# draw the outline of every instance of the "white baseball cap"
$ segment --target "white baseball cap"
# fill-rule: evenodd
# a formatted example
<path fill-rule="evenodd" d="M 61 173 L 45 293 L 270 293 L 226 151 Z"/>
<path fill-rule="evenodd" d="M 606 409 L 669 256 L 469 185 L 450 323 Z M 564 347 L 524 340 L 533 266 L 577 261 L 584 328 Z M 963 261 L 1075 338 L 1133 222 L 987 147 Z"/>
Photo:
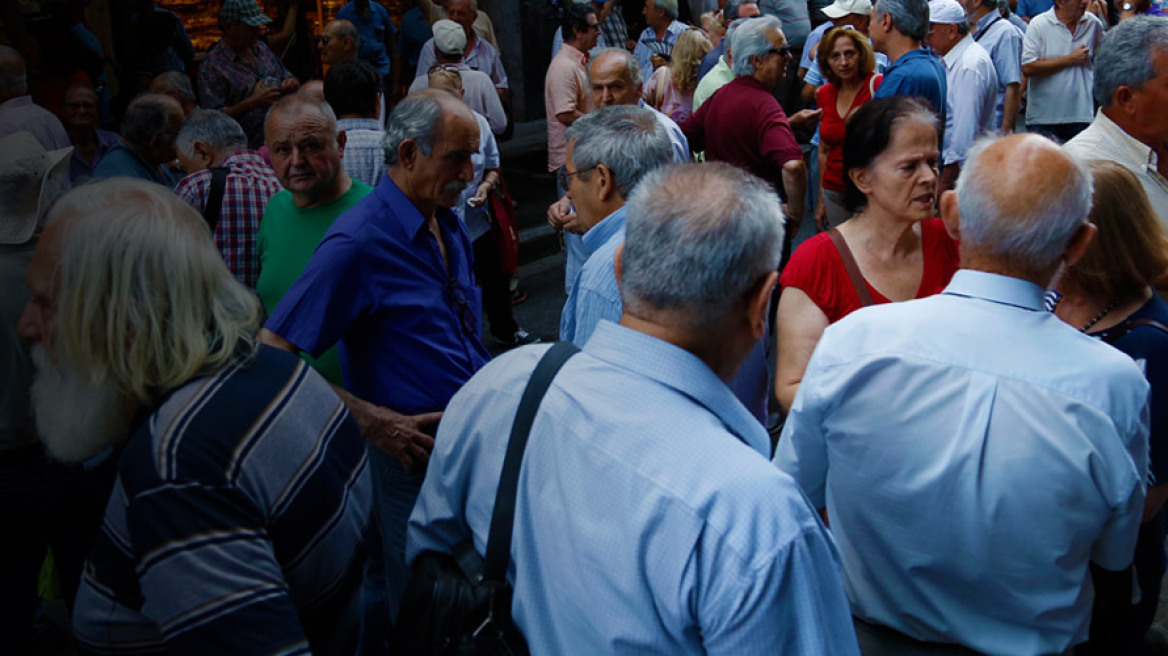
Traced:
<path fill-rule="evenodd" d="M 959 24 L 967 21 L 967 16 L 961 4 L 956 0 L 932 0 L 928 3 L 929 11 L 929 23 L 948 24 Z"/>
<path fill-rule="evenodd" d="M 822 9 L 823 13 L 828 17 L 838 19 L 850 14 L 871 15 L 873 8 L 871 0 L 835 0 L 832 4 Z"/>
<path fill-rule="evenodd" d="M 0 244 L 23 244 L 31 238 L 37 226 L 55 199 L 70 188 L 69 165 L 72 147 L 47 152 L 39 141 L 28 131 L 20 131 L 0 139 Z"/>
<path fill-rule="evenodd" d="M 434 23 L 433 30 L 434 45 L 439 52 L 450 55 L 456 54 L 460 55 L 465 51 L 467 39 L 466 34 L 462 26 L 455 22 L 447 19 L 443 19 Z"/>

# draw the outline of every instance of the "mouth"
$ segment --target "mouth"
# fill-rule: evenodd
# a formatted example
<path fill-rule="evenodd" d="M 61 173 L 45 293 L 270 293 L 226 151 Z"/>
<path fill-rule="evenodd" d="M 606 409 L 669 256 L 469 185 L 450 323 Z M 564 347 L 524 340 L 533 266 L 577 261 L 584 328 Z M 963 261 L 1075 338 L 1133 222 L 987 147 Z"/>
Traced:
<path fill-rule="evenodd" d="M 916 196 L 912 200 L 913 203 L 929 207 L 933 207 L 935 195 L 931 190 L 930 192 Z"/>

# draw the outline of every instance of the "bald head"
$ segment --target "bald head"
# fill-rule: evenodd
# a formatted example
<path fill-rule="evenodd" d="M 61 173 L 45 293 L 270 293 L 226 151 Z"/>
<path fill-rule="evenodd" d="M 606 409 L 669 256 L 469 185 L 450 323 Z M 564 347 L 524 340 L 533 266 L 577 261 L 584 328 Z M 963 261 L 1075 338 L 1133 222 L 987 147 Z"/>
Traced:
<path fill-rule="evenodd" d="M 27 94 L 27 81 L 25 63 L 23 58 L 17 50 L 8 46 L 0 46 L 0 102 Z"/>
<path fill-rule="evenodd" d="M 322 62 L 329 66 L 335 65 L 341 62 L 357 58 L 359 41 L 358 33 L 355 27 L 349 20 L 337 19 L 327 24 L 323 30 L 318 40 Z"/>
<path fill-rule="evenodd" d="M 970 152 L 956 189 L 960 220 L 963 266 L 969 257 L 984 262 L 983 268 L 1014 272 L 1027 279 L 1052 273 L 1071 241 L 1087 220 L 1092 198 L 1092 180 L 1087 167 L 1046 138 L 1031 134 L 1021 134 L 978 142 Z"/>
<path fill-rule="evenodd" d="M 640 99 L 642 88 L 640 67 L 634 56 L 623 48 L 605 48 L 592 57 L 589 66 L 589 76 L 594 106 L 598 107 L 637 104 Z"/>

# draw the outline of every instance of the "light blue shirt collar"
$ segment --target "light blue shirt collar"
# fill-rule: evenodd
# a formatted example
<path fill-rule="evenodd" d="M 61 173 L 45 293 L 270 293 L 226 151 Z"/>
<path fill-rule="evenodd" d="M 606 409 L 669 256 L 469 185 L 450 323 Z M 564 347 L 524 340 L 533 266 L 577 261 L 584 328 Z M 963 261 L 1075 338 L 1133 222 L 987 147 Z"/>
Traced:
<path fill-rule="evenodd" d="M 622 206 L 596 224 L 583 235 L 582 240 L 586 253 L 586 257 L 589 257 L 615 234 L 622 230 L 625 226 L 626 220 L 626 207 Z"/>
<path fill-rule="evenodd" d="M 667 342 L 602 319 L 583 350 L 591 356 L 659 382 L 680 392 L 701 405 L 719 418 L 726 428 L 748 446 L 767 458 L 771 458 L 771 442 L 768 433 L 735 396 L 727 385 L 697 356 Z"/>
<path fill-rule="evenodd" d="M 1014 306 L 1024 309 L 1045 312 L 1043 300 L 1045 290 L 1031 282 L 1009 276 L 968 269 L 960 269 L 954 275 L 944 294 L 987 300 L 996 303 Z"/>

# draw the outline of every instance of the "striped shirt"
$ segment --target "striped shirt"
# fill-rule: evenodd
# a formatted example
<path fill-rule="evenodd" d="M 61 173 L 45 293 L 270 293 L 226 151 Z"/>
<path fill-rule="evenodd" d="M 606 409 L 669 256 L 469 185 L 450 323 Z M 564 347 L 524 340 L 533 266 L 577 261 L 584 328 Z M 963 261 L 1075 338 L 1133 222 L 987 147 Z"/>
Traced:
<path fill-rule="evenodd" d="M 229 269 L 239 281 L 253 290 L 256 285 L 260 269 L 257 247 L 258 229 L 265 207 L 272 196 L 283 188 L 272 169 L 255 151 L 241 151 L 227 157 L 218 165 L 229 169 L 223 194 L 219 219 L 214 231 L 214 241 Z M 212 169 L 205 169 L 184 177 L 175 190 L 176 194 L 200 213 L 204 212 L 210 195 L 212 175 Z"/>
<path fill-rule="evenodd" d="M 74 610 L 74 629 L 80 646 L 89 653 L 276 654 L 355 654 L 361 644 L 361 588 L 371 497 L 364 440 L 342 403 L 319 375 L 294 355 L 260 345 L 254 358 L 237 361 L 209 376 L 193 380 L 170 395 L 139 428 L 125 447 L 101 531 L 87 563 Z"/>

